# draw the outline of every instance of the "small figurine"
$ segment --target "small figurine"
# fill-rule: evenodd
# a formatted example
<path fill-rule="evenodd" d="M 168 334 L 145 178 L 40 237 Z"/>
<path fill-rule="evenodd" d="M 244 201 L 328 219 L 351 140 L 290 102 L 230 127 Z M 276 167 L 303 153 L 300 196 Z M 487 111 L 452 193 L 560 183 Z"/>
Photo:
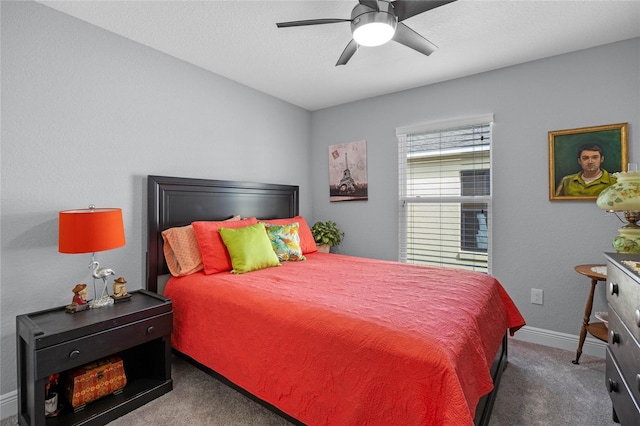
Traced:
<path fill-rule="evenodd" d="M 90 306 L 87 304 L 87 300 L 88 294 L 87 285 L 82 283 L 77 285 L 71 290 L 74 294 L 71 304 L 66 306 L 65 309 L 67 312 L 72 313 L 78 312 L 86 309 Z"/>
<path fill-rule="evenodd" d="M 130 300 L 131 296 L 126 289 L 126 285 L 127 281 L 122 277 L 118 277 L 120 278 L 115 279 L 113 285 L 113 298 L 115 302 L 119 302 L 123 301 Z"/>
<path fill-rule="evenodd" d="M 72 301 L 72 303 L 79 304 L 77 305 L 82 305 L 87 303 L 86 299 L 88 296 L 88 292 L 86 288 L 88 286 L 85 284 L 77 284 L 73 289 L 72 291 L 74 294 Z"/>
<path fill-rule="evenodd" d="M 113 304 L 113 300 L 109 296 L 107 289 L 107 277 L 110 275 L 115 275 L 115 273 L 112 269 L 106 268 L 100 268 L 100 263 L 94 260 L 90 263 L 89 268 L 93 268 L 92 275 L 94 279 L 103 279 L 104 287 L 100 299 L 98 299 L 96 295 L 96 300 L 93 301 L 92 306 L 95 308 L 107 306 Z M 94 290 L 95 288 L 95 280 L 94 282 Z"/>

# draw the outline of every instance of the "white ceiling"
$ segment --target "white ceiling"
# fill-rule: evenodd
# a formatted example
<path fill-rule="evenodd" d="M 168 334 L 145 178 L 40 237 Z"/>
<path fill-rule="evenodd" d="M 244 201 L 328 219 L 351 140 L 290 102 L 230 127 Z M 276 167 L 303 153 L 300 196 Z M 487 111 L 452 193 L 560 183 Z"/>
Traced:
<path fill-rule="evenodd" d="M 342 23 L 278 29 L 275 22 L 322 18 L 348 18 L 356 0 L 342 1 L 315 0 L 279 1 L 210 0 L 206 1 L 112 1 L 87 0 L 83 1 L 39 1 L 43 4 L 278 98 L 312 111 L 327 107 L 473 74 L 533 60 L 640 36 L 640 1 L 593 1 L 459 0 L 408 19 L 403 22 L 438 46 L 439 50 L 428 57 L 394 42 L 378 47 L 361 47 L 346 66 L 335 67 L 335 63 L 351 38 L 349 22 Z"/>

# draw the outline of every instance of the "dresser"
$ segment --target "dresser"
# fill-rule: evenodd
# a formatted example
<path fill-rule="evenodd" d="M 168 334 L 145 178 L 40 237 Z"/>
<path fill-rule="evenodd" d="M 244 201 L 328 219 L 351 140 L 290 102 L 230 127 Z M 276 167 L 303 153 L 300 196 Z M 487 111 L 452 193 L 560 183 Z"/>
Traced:
<path fill-rule="evenodd" d="M 605 381 L 613 406 L 613 420 L 624 425 L 640 425 L 640 288 L 640 256 L 627 254 L 613 253 L 606 253 L 607 265 L 608 338 L 608 343 L 606 357 L 606 376 Z M 633 270 L 636 261 L 638 270 Z"/>

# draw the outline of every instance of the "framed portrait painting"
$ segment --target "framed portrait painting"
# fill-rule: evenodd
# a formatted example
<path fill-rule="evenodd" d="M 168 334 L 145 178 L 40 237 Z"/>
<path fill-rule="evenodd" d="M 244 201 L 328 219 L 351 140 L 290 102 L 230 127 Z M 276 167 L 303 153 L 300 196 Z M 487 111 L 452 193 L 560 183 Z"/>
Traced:
<path fill-rule="evenodd" d="M 368 200 L 367 161 L 366 141 L 360 141 L 330 145 L 329 149 L 329 183 L 330 201 L 343 201 Z"/>
<path fill-rule="evenodd" d="M 613 173 L 627 171 L 628 152 L 627 141 L 628 123 L 614 124 L 590 127 L 553 131 L 548 132 L 549 154 L 549 199 L 553 201 L 562 200 L 596 200 L 601 191 L 616 181 Z"/>

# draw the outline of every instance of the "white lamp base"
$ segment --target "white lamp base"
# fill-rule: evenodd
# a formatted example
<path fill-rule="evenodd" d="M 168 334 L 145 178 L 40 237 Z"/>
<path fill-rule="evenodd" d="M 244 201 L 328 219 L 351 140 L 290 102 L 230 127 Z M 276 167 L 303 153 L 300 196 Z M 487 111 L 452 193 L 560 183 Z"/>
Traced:
<path fill-rule="evenodd" d="M 94 300 L 90 302 L 89 303 L 90 308 L 100 308 L 112 305 L 114 304 L 114 299 L 109 296 L 104 296 L 99 299 Z"/>

